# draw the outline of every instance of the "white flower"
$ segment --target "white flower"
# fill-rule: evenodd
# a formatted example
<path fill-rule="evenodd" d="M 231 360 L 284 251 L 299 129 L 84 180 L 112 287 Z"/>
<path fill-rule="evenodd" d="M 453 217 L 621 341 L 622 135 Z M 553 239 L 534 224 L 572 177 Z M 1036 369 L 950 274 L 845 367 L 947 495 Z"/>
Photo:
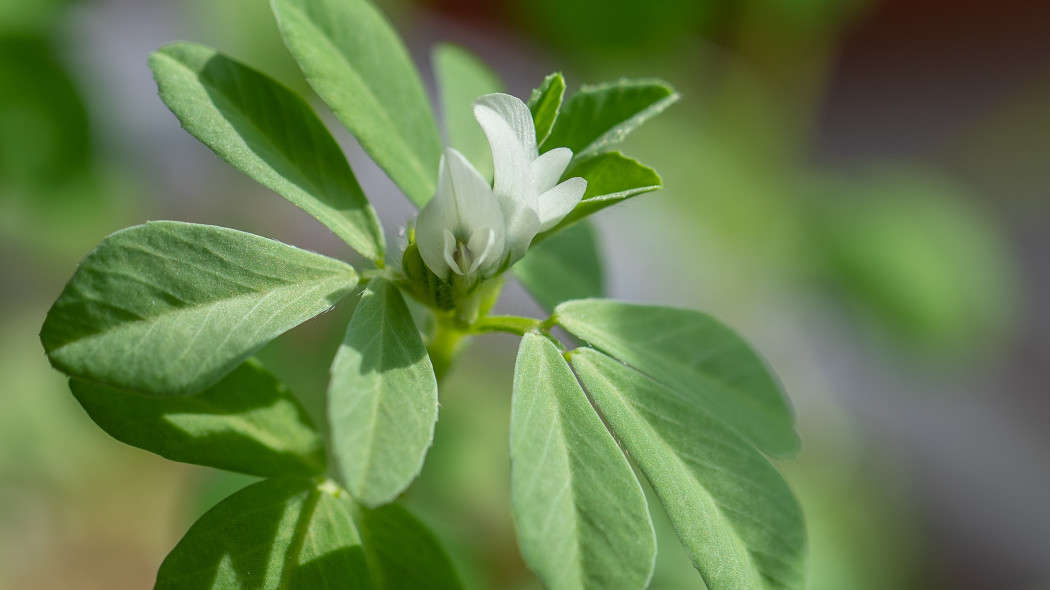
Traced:
<path fill-rule="evenodd" d="M 457 150 L 447 147 L 441 161 L 436 195 L 424 206 L 417 219 L 415 233 L 420 255 L 430 270 L 443 280 L 449 280 L 453 273 L 461 276 L 469 283 L 492 276 L 504 261 L 505 241 L 504 218 L 497 200 L 490 185 Z"/>
<path fill-rule="evenodd" d="M 511 264 L 522 257 L 537 234 L 553 227 L 567 215 L 580 202 L 586 189 L 586 180 L 577 176 L 558 184 L 573 155 L 571 149 L 560 147 L 539 155 L 533 118 L 526 104 L 517 98 L 506 94 L 489 94 L 474 100 L 473 107 L 475 116 L 487 137 L 492 151 L 494 166 L 494 182 L 493 191 L 502 211 L 505 224 L 505 241 Z"/>

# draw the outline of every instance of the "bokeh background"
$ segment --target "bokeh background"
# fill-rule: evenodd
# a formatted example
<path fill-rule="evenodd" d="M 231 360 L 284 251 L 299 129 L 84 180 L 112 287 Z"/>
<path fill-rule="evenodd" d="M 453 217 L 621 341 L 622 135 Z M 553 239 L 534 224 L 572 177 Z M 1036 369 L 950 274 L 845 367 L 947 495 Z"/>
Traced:
<path fill-rule="evenodd" d="M 661 76 L 680 90 L 683 100 L 630 137 L 624 151 L 661 171 L 666 187 L 597 216 L 611 297 L 701 308 L 740 330 L 766 357 L 788 387 L 805 447 L 797 459 L 780 464 L 805 508 L 811 547 L 812 590 L 1038 590 L 1050 588 L 1050 116 L 1050 4 L 1028 0 L 663 0 L 645 3 L 627 0 L 399 0 L 380 3 L 406 39 L 432 89 L 429 52 L 438 41 L 453 41 L 476 51 L 504 77 L 512 93 L 523 97 L 550 71 L 563 70 L 571 87 L 621 77 Z M 175 219 L 232 226 L 340 257 L 351 255 L 323 226 L 227 166 L 182 130 L 157 97 L 145 57 L 165 41 L 188 39 L 213 45 L 308 95 L 326 116 L 393 237 L 413 213 L 407 202 L 315 99 L 285 50 L 264 0 L 0 0 L 0 590 L 150 588 L 158 564 L 197 515 L 251 479 L 173 463 L 115 442 L 92 424 L 46 361 L 36 336 L 47 309 L 83 256 L 110 232 L 151 219 Z M 537 588 L 516 551 L 508 505 L 507 435 L 514 338 L 492 335 L 474 347 L 444 385 L 437 438 L 421 477 L 403 500 L 443 537 L 470 588 Z M 321 420 L 327 367 L 351 311 L 345 304 L 265 347 L 261 355 Z M 703 587 L 665 522 L 659 520 L 660 555 L 653 589 Z M 519 288 L 509 287 L 500 306 L 509 312 L 540 313 Z"/>

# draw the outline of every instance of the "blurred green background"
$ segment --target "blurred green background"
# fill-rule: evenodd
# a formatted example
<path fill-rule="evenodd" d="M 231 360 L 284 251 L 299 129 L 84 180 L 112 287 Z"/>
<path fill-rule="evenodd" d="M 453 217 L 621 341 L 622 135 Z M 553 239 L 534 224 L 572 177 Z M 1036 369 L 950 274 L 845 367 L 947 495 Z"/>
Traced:
<path fill-rule="evenodd" d="M 504 76 L 512 93 L 523 97 L 551 70 L 564 70 L 570 87 L 625 76 L 661 76 L 677 87 L 684 99 L 631 137 L 624 150 L 661 171 L 667 188 L 602 213 L 596 221 L 606 257 L 608 293 L 617 298 L 702 308 L 740 330 L 769 360 L 792 396 L 805 448 L 797 460 L 781 463 L 807 512 L 812 590 L 1036 590 L 1050 588 L 1050 309 L 1050 4 L 1016 0 L 995 3 L 891 0 L 513 0 L 488 4 L 464 0 L 383 1 L 430 81 L 429 50 L 437 41 L 452 40 L 474 50 Z M 177 219 L 236 227 L 337 256 L 351 254 L 318 223 L 225 165 L 181 129 L 156 96 L 145 56 L 166 41 L 185 39 L 208 43 L 307 93 L 263 0 L 0 0 L 0 376 L 0 590 L 149 588 L 159 562 L 197 515 L 249 479 L 172 463 L 113 441 L 93 425 L 48 365 L 36 336 L 44 315 L 81 258 L 110 232 L 149 219 Z M 470 588 L 537 588 L 516 551 L 508 504 L 507 433 L 514 338 L 491 336 L 470 351 L 443 386 L 438 434 L 423 472 L 403 500 L 443 536 Z M 274 342 L 261 355 L 321 420 L 327 369 L 351 310 L 345 304 Z M 321 106 L 393 237 L 413 213 L 404 199 Z M 666 522 L 658 519 L 660 554 L 653 589 L 702 587 Z M 519 288 L 510 286 L 500 305 L 507 312 L 540 313 Z"/>

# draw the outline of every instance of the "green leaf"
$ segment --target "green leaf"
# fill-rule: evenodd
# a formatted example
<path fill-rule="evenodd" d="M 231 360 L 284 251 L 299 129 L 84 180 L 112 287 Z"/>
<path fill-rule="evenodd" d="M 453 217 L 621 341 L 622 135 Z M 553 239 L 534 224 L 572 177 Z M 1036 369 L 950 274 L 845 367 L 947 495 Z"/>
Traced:
<path fill-rule="evenodd" d="M 524 559 L 549 589 L 617 588 L 622 590 L 646 588 L 652 574 L 656 552 L 655 534 L 643 492 L 627 460 L 595 412 L 561 353 L 549 339 L 535 334 L 525 334 L 519 350 L 515 371 L 510 442 L 511 472 L 511 496 L 518 539 Z"/>
<path fill-rule="evenodd" d="M 315 113 L 298 95 L 266 76 L 208 47 L 190 43 L 175 43 L 164 47 L 150 56 L 149 63 L 159 88 L 160 96 L 189 133 L 213 150 L 220 158 L 281 195 L 322 222 L 344 241 L 363 255 L 374 260 L 382 257 L 384 246 L 383 233 L 375 212 L 364 195 L 340 148 Z"/>
<path fill-rule="evenodd" d="M 781 388 L 764 363 L 738 335 L 710 316 L 696 311 L 668 307 L 639 305 L 603 300 L 583 300 L 564 303 L 555 310 L 558 322 L 572 334 L 666 386 L 691 399 L 735 429 L 765 452 L 775 456 L 788 456 L 797 452 L 799 442 L 793 426 L 793 413 Z"/>
<path fill-rule="evenodd" d="M 117 440 L 174 460 L 260 476 L 299 475 L 310 476 L 322 474 L 326 468 L 323 442 L 306 413 L 292 393 L 257 361 L 249 360 L 217 383 L 201 393 L 184 397 L 157 397 L 107 387 L 75 379 L 70 380 L 70 389 L 95 423 Z"/>
<path fill-rule="evenodd" d="M 448 556 L 433 533 L 405 509 L 395 503 L 369 510 L 359 505 L 354 506 L 354 518 L 363 541 L 372 581 L 372 587 L 376 590 L 459 590 L 463 587 Z"/>
<path fill-rule="evenodd" d="M 250 486 L 224 500 L 205 514 L 195 523 L 162 563 L 157 577 L 156 590 L 204 590 L 371 589 L 363 548 L 346 502 L 338 496 L 346 494 L 329 482 L 318 485 L 314 481 L 299 479 L 270 479 Z"/>
<path fill-rule="evenodd" d="M 654 170 L 616 151 L 604 153 L 584 159 L 571 166 L 563 176 L 567 178 L 582 177 L 587 181 L 587 188 L 582 201 L 554 228 L 549 232 L 556 232 L 573 223 L 600 210 L 635 196 L 662 188 L 662 180 Z"/>
<path fill-rule="evenodd" d="M 276 336 L 332 307 L 357 285 L 357 273 L 343 262 L 248 233 L 214 226 L 165 221 L 143 224 L 114 233 L 85 258 L 46 317 L 40 337 L 52 364 L 67 375 L 109 386 L 157 395 L 187 395 L 212 385 Z"/>
<path fill-rule="evenodd" d="M 364 0 L 271 0 L 285 43 L 299 64 L 311 86 L 332 109 L 337 118 L 353 133 L 363 148 L 416 205 L 421 206 L 431 198 L 435 189 L 442 144 L 425 89 L 404 45 L 388 21 L 371 3 Z"/>
<path fill-rule="evenodd" d="M 512 267 L 516 277 L 544 308 L 550 311 L 563 301 L 602 296 L 604 288 L 603 266 L 598 249 L 596 232 L 590 223 L 583 221 L 575 224 L 530 247 L 525 257 Z"/>
<path fill-rule="evenodd" d="M 593 86 L 585 86 L 564 104 L 549 136 L 543 145 L 542 152 L 558 147 L 568 147 L 573 151 L 575 160 L 579 161 L 594 154 L 606 151 L 624 139 L 628 133 L 678 100 L 679 96 L 667 83 L 659 80 L 625 80 Z"/>
<path fill-rule="evenodd" d="M 565 89 L 565 82 L 561 72 L 548 74 L 539 88 L 534 89 L 527 104 L 533 116 L 536 133 L 537 145 L 542 145 L 549 135 L 556 121 L 563 98 Z"/>
<path fill-rule="evenodd" d="M 371 507 L 390 502 L 409 485 L 419 472 L 432 439 L 437 413 L 437 383 L 431 362 L 410 312 L 397 288 L 385 280 L 377 278 L 371 281 L 363 294 L 332 365 L 328 397 L 328 409 L 332 430 L 333 450 L 346 486 L 355 499 Z"/>
<path fill-rule="evenodd" d="M 485 178 L 491 179 L 493 174 L 492 154 L 487 138 L 473 115 L 472 102 L 477 98 L 487 94 L 506 91 L 502 81 L 488 66 L 468 50 L 455 45 L 444 43 L 438 45 L 433 51 L 433 61 L 449 144 L 464 154 Z"/>
<path fill-rule="evenodd" d="M 570 361 L 600 412 L 654 489 L 692 561 L 710 590 L 801 590 L 805 585 L 805 533 L 800 509 L 789 487 L 765 457 L 695 398 L 666 387 L 618 361 L 586 347 L 572 352 Z"/>

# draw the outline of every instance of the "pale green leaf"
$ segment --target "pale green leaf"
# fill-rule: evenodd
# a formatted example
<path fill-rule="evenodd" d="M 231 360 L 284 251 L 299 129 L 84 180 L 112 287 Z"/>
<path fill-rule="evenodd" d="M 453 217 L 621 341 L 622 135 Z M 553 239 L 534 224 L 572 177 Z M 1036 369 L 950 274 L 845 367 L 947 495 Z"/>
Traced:
<path fill-rule="evenodd" d="M 362 296 L 331 367 L 331 379 L 328 391 L 328 409 L 332 431 L 333 450 L 346 486 L 356 500 L 372 507 L 390 502 L 411 483 L 421 469 L 425 455 L 432 441 L 437 412 L 437 383 L 431 362 L 410 312 L 397 288 L 385 280 L 377 278 L 371 281 Z"/>
<path fill-rule="evenodd" d="M 562 177 L 583 177 L 587 182 L 587 188 L 582 201 L 554 228 L 548 231 L 556 232 L 573 223 L 600 210 L 635 196 L 662 188 L 662 180 L 655 170 L 617 151 L 598 154 L 573 164 Z"/>
<path fill-rule="evenodd" d="M 463 587 L 447 554 L 433 533 L 405 509 L 396 504 L 389 504 L 375 509 L 368 509 L 358 505 L 353 506 L 354 518 L 363 541 L 374 590 L 459 590 Z"/>
<path fill-rule="evenodd" d="M 512 267 L 515 276 L 546 310 L 551 311 L 559 304 L 569 300 L 603 296 L 604 286 L 603 268 L 594 227 L 586 221 L 581 221 L 530 247 L 525 257 Z"/>
<path fill-rule="evenodd" d="M 562 74 L 556 72 L 546 76 L 541 86 L 532 91 L 528 104 L 534 120 L 537 144 L 541 146 L 550 134 L 558 115 L 565 91 L 565 82 Z"/>
<path fill-rule="evenodd" d="M 322 222 L 338 236 L 363 255 L 374 260 L 382 257 L 384 246 L 383 233 L 375 212 L 364 195 L 340 148 L 313 111 L 298 95 L 266 76 L 241 64 L 210 48 L 190 43 L 176 43 L 164 47 L 150 56 L 149 63 L 159 88 L 160 97 L 177 117 L 187 131 L 210 148 L 222 159 L 286 198 Z"/>
<path fill-rule="evenodd" d="M 342 491 L 330 483 L 319 484 L 306 479 L 271 479 L 249 486 L 224 500 L 201 517 L 165 559 L 158 573 L 155 590 L 346 590 L 371 588 L 363 549 Z"/>
<path fill-rule="evenodd" d="M 564 303 L 555 310 L 558 322 L 574 335 L 683 395 L 688 397 L 735 429 L 765 452 L 777 456 L 789 456 L 797 451 L 799 442 L 793 426 L 793 413 L 781 388 L 764 363 L 738 335 L 710 316 L 696 311 L 669 307 L 640 305 L 604 300 L 583 300 Z"/>
<path fill-rule="evenodd" d="M 285 43 L 305 74 L 309 83 L 374 160 L 417 206 L 422 206 L 431 198 L 435 189 L 442 144 L 433 113 L 422 82 L 402 41 L 385 17 L 368 0 L 271 0 Z"/>
<path fill-rule="evenodd" d="M 550 590 L 615 588 L 625 590 L 645 588 L 652 574 L 656 552 L 655 535 L 644 495 L 634 472 L 587 398 L 558 348 L 542 335 L 526 334 L 521 342 L 515 370 L 510 440 L 511 474 L 511 497 L 519 546 L 527 563 Z"/>
<path fill-rule="evenodd" d="M 805 586 L 805 533 L 800 509 L 788 485 L 761 453 L 727 426 L 720 417 L 710 412 L 698 399 L 666 387 L 618 361 L 590 348 L 571 352 L 571 362 L 599 411 L 654 489 L 695 567 L 710 590 L 802 590 Z"/>
<path fill-rule="evenodd" d="M 260 476 L 301 475 L 307 476 L 323 474 L 325 467 L 325 453 L 322 440 L 298 400 L 270 373 L 257 361 L 249 360 L 214 385 L 202 392 L 191 396 L 165 397 L 149 396 L 131 391 L 115 389 L 75 379 L 70 380 L 70 387 L 75 397 L 98 426 L 118 440 L 174 460 Z"/>
<path fill-rule="evenodd" d="M 85 258 L 49 312 L 41 332 L 41 340 L 52 364 L 67 375 L 109 386 L 157 395 L 187 395 L 212 385 L 276 336 L 332 307 L 357 285 L 357 273 L 343 262 L 248 233 L 214 226 L 165 221 L 143 224 L 114 233 Z"/>
<path fill-rule="evenodd" d="M 468 50 L 455 45 L 445 43 L 437 45 L 433 53 L 433 64 L 439 91 L 449 145 L 464 154 L 467 158 L 485 178 L 491 179 L 493 174 L 492 154 L 487 138 L 473 115 L 472 102 L 482 95 L 506 91 L 502 81 L 486 64 Z"/>
<path fill-rule="evenodd" d="M 567 147 L 572 150 L 577 161 L 607 150 L 624 139 L 634 129 L 678 100 L 679 96 L 669 85 L 661 80 L 628 80 L 583 87 L 563 104 L 549 136 L 543 145 L 542 152 L 558 147 Z"/>

